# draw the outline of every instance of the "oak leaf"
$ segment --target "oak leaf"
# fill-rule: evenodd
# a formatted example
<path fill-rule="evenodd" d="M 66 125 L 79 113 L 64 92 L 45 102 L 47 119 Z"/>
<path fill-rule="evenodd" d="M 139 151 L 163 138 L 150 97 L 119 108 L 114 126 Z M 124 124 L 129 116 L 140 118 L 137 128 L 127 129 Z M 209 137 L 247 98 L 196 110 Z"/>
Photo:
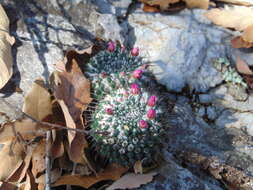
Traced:
<path fill-rule="evenodd" d="M 171 3 L 172 4 L 180 2 L 180 0 L 140 0 L 140 2 L 145 3 L 151 6 L 159 6 L 161 10 L 167 10 Z"/>
<path fill-rule="evenodd" d="M 36 147 L 33 152 L 32 157 L 32 170 L 31 170 L 34 177 L 36 178 L 38 174 L 41 174 L 45 169 L 45 156 L 46 152 L 45 150 L 46 144 L 45 140 L 41 140 Z"/>
<path fill-rule="evenodd" d="M 252 6 L 253 4 L 252 2 L 246 1 L 248 2 L 241 0 L 215 0 L 215 1 L 227 3 L 238 5 L 245 6 Z"/>
<path fill-rule="evenodd" d="M 253 43 L 253 24 L 251 25 L 250 25 L 243 31 L 242 35 L 242 39 L 247 42 L 252 43 Z"/>
<path fill-rule="evenodd" d="M 62 72 L 55 72 L 54 75 L 53 86 L 54 90 L 54 94 L 63 111 L 67 127 L 77 129 L 84 130 L 84 123 L 82 113 L 86 108 L 87 110 L 88 105 L 91 101 L 90 90 L 90 84 L 89 80 L 85 78 L 77 61 L 78 57 L 77 59 L 72 53 L 67 53 L 65 60 L 66 61 L 65 68 Z M 68 137 L 70 146 L 69 153 L 70 159 L 75 162 L 80 163 L 87 163 L 87 160 L 84 154 L 84 149 L 88 146 L 84 133 L 68 131 Z"/>
<path fill-rule="evenodd" d="M 24 103 L 22 111 L 27 114 L 38 120 L 42 120 L 47 116 L 52 114 L 52 107 L 51 96 L 47 89 L 43 80 L 42 79 L 38 79 L 32 84 L 32 88 L 31 89 L 24 99 Z"/>
<path fill-rule="evenodd" d="M 186 4 L 188 8 L 195 8 L 208 9 L 209 5 L 209 0 L 197 0 L 199 1 L 193 0 L 183 0 Z"/>
<path fill-rule="evenodd" d="M 16 186 L 10 183 L 4 182 L 0 182 L 0 190 L 15 190 L 18 188 Z"/>
<path fill-rule="evenodd" d="M 15 41 L 14 38 L 9 35 L 9 20 L 3 8 L 0 3 L 0 89 L 8 82 L 11 77 L 13 72 L 13 68 L 12 67 L 13 63 L 11 51 L 11 47 Z"/>
<path fill-rule="evenodd" d="M 253 24 L 253 9 L 249 7 L 231 7 L 233 8 L 221 9 L 217 9 L 219 8 L 213 9 L 205 13 L 205 16 L 215 24 L 221 26 L 234 29 L 238 31 L 243 31 L 249 26 Z"/>
<path fill-rule="evenodd" d="M 231 40 L 231 46 L 234 48 L 249 48 L 253 46 L 253 43 L 248 42 L 243 40 L 242 36 L 238 36 L 234 38 Z"/>
<path fill-rule="evenodd" d="M 28 170 L 26 174 L 26 182 L 20 186 L 19 190 L 37 190 L 37 186 L 35 182 L 35 179 L 31 172 L 31 171 Z"/>
<path fill-rule="evenodd" d="M 109 180 L 113 180 L 114 181 L 120 178 L 128 169 L 121 166 L 115 164 L 111 164 L 102 172 L 98 173 L 97 176 L 94 175 L 92 176 L 71 175 L 68 175 L 62 176 L 52 185 L 53 187 L 63 185 L 71 185 L 80 186 L 85 188 L 89 188 L 93 185 L 101 181 Z"/>
<path fill-rule="evenodd" d="M 11 141 L 7 141 L 9 142 L 6 142 L 0 152 L 0 161 L 1 159 L 0 166 L 1 170 L 0 171 L 0 181 L 5 180 L 10 177 L 13 173 L 14 172 L 22 165 L 24 157 L 25 157 L 24 147 L 18 142 Z"/>
<path fill-rule="evenodd" d="M 28 168 L 29 168 L 32 156 L 34 150 L 34 146 L 32 145 L 26 147 L 26 155 L 21 166 L 7 179 L 7 181 L 12 182 L 16 182 L 20 183 L 26 175 L 27 173 Z"/>
<path fill-rule="evenodd" d="M 34 139 L 35 137 L 42 136 L 45 134 L 45 130 L 37 123 L 32 120 L 28 118 L 22 118 L 20 119 L 12 122 L 8 122 L 2 125 L 0 129 L 0 143 L 4 143 L 10 141 L 14 141 L 12 140 L 16 139 L 17 135 L 21 136 L 23 140 L 29 140 L 27 141 Z"/>
<path fill-rule="evenodd" d="M 253 71 L 249 68 L 248 64 L 244 61 L 238 56 L 236 62 L 236 67 L 238 72 L 242 74 L 249 75 L 253 75 Z"/>
<path fill-rule="evenodd" d="M 137 188 L 144 184 L 146 184 L 152 181 L 154 176 L 158 174 L 154 172 L 146 174 L 139 174 L 129 173 L 125 175 L 115 182 L 105 190 L 113 190 L 124 189 L 128 189 Z"/>

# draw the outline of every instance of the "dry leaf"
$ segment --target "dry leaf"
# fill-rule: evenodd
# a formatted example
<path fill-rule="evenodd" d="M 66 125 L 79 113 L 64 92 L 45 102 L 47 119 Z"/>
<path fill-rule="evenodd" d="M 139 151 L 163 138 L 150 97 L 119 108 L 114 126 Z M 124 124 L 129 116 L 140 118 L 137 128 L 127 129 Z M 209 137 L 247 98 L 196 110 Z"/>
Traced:
<path fill-rule="evenodd" d="M 66 121 L 66 125 L 70 128 L 75 128 L 79 129 L 84 130 L 84 124 L 83 120 L 82 115 L 83 110 L 87 108 L 88 104 L 91 102 L 90 91 L 90 82 L 84 76 L 77 62 L 74 57 L 70 58 L 67 56 L 68 61 L 66 65 L 66 71 L 62 72 L 57 72 L 60 82 L 58 81 L 54 83 L 54 93 L 63 111 Z M 85 163 L 87 162 L 83 152 L 85 147 L 87 147 L 87 142 L 86 142 L 84 133 L 77 133 L 72 131 L 68 131 L 69 142 L 70 144 L 70 149 L 69 153 L 70 155 L 70 159 L 75 162 L 81 163 Z"/>
<path fill-rule="evenodd" d="M 141 187 L 139 186 L 145 184 L 146 184 L 152 181 L 154 176 L 158 174 L 154 172 L 153 173 L 143 174 L 139 174 L 129 173 L 125 175 L 115 182 L 110 186 L 105 190 L 129 189 Z"/>
<path fill-rule="evenodd" d="M 14 185 L 10 183 L 4 182 L 0 182 L 0 190 L 16 190 L 17 187 Z"/>
<path fill-rule="evenodd" d="M 242 35 L 242 39 L 247 42 L 252 43 L 253 43 L 253 25 L 248 26 L 243 32 Z"/>
<path fill-rule="evenodd" d="M 208 9 L 209 5 L 209 0 L 184 0 L 188 8 L 195 8 Z"/>
<path fill-rule="evenodd" d="M 168 11 L 171 4 L 179 3 L 180 2 L 184 1 L 186 4 L 188 8 L 195 8 L 208 9 L 209 5 L 209 0 L 176 0 L 139 0 L 140 2 L 145 3 L 144 7 L 144 11 L 147 10 L 149 10 L 145 12 L 149 12 L 150 8 L 151 7 L 145 7 L 145 5 L 154 6 L 159 6 L 162 11 Z"/>
<path fill-rule="evenodd" d="M 24 100 L 23 111 L 25 113 L 40 121 L 50 114 L 52 114 L 52 107 L 51 96 L 47 89 L 46 88 L 43 80 L 41 79 L 37 79 L 32 85 L 32 87 L 28 94 L 27 95 Z"/>
<path fill-rule="evenodd" d="M 238 31 L 242 31 L 246 29 L 249 26 L 253 24 L 253 9 L 249 7 L 231 7 L 233 8 L 223 9 L 212 9 L 206 13 L 205 14 L 206 17 L 211 20 L 214 24 L 222 26 L 228 28 L 232 28 Z"/>
<path fill-rule="evenodd" d="M 161 10 L 167 10 L 169 8 L 170 4 L 172 4 L 180 2 L 180 0 L 139 0 L 140 2 L 145 3 L 151 6 L 159 6 Z"/>
<path fill-rule="evenodd" d="M 56 169 L 51 170 L 50 174 L 51 178 L 51 183 L 55 183 L 61 176 L 62 174 L 62 170 L 60 168 L 56 168 Z M 36 179 L 35 178 L 35 182 L 39 184 L 41 183 L 41 184 L 45 183 L 45 174 L 44 174 L 40 176 Z"/>
<path fill-rule="evenodd" d="M 236 63 L 236 67 L 239 73 L 249 75 L 253 75 L 253 71 L 249 68 L 248 64 L 245 62 L 238 56 L 237 59 Z"/>
<path fill-rule="evenodd" d="M 26 181 L 24 185 L 23 183 L 19 189 L 20 190 L 37 190 L 37 186 L 35 182 L 35 179 L 31 172 L 31 171 L 28 170 L 26 176 Z"/>
<path fill-rule="evenodd" d="M 248 2 L 241 0 L 214 0 L 220 2 L 229 3 L 237 5 L 248 6 L 252 6 L 253 4 L 251 2 L 247 1 Z"/>
<path fill-rule="evenodd" d="M 20 183 L 23 179 L 25 176 L 27 172 L 27 170 L 30 165 L 31 160 L 33 151 L 34 151 L 34 146 L 32 145 L 28 146 L 27 145 L 26 151 L 26 155 L 22 164 L 21 167 L 18 168 L 17 171 L 14 172 L 7 180 L 7 181 L 12 182 L 18 182 Z"/>
<path fill-rule="evenodd" d="M 39 183 L 38 186 L 38 190 L 45 190 L 45 183 Z"/>
<path fill-rule="evenodd" d="M 24 118 L 24 119 L 17 120 L 12 122 L 5 123 L 0 129 L 0 143 L 4 143 L 8 141 L 11 141 L 17 137 L 17 135 L 21 135 L 24 140 L 31 140 L 35 138 L 35 137 L 42 136 L 45 134 L 45 130 L 40 127 L 37 123 L 28 118 Z"/>
<path fill-rule="evenodd" d="M 0 161 L 1 159 L 0 166 L 1 170 L 0 171 L 0 179 L 1 181 L 6 179 L 10 177 L 13 173 L 15 171 L 22 165 L 25 155 L 24 148 L 20 143 L 12 141 L 13 142 L 9 141 L 7 143 L 6 142 L 0 152 Z"/>
<path fill-rule="evenodd" d="M 58 158 L 62 156 L 63 156 L 64 152 L 64 148 L 62 135 L 62 131 L 57 130 L 53 130 L 52 133 L 53 138 L 53 142 L 51 146 L 51 155 L 52 159 Z"/>
<path fill-rule="evenodd" d="M 244 39 L 240 36 L 238 36 L 236 37 L 231 40 L 231 44 L 233 48 L 249 48 L 253 46 L 253 43 L 248 42 L 243 40 Z"/>
<path fill-rule="evenodd" d="M 253 77 L 252 76 L 244 75 L 243 77 L 247 84 L 250 89 L 253 89 Z"/>
<path fill-rule="evenodd" d="M 157 8 L 153 6 L 151 6 L 145 3 L 143 7 L 143 11 L 146 12 L 151 12 L 151 13 L 155 12 L 159 12 L 161 11 Z"/>
<path fill-rule="evenodd" d="M 120 178 L 122 174 L 126 172 L 128 169 L 118 165 L 112 164 L 113 165 L 109 165 L 104 171 L 97 174 L 97 176 L 90 176 L 72 175 L 66 175 L 59 178 L 52 186 L 69 185 L 82 186 L 80 187 L 88 188 L 97 183 L 101 181 L 110 180 L 114 180 L 114 181 Z"/>
<path fill-rule="evenodd" d="M 142 160 L 141 162 L 140 160 L 138 161 L 134 164 L 134 170 L 135 174 L 143 174 Z"/>
<path fill-rule="evenodd" d="M 12 75 L 13 71 L 12 67 L 13 63 L 11 51 L 11 46 L 14 42 L 15 41 L 14 38 L 10 37 L 9 34 L 9 20 L 3 8 L 0 3 L 0 89 L 8 82 Z"/>
<path fill-rule="evenodd" d="M 34 150 L 32 156 L 32 170 L 31 170 L 34 177 L 36 178 L 38 174 L 42 173 L 45 169 L 45 153 L 46 155 L 45 148 L 46 144 L 45 139 L 44 139 L 40 141 Z"/>

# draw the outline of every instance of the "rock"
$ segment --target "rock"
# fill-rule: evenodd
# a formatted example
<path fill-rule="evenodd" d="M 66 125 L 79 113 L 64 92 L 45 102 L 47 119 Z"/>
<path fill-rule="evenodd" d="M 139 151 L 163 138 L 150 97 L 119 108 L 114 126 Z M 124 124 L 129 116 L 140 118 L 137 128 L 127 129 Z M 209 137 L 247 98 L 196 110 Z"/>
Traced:
<path fill-rule="evenodd" d="M 138 189 L 143 190 L 172 190 L 176 189 L 181 190 L 190 190 L 195 189 L 208 190 L 210 189 L 221 190 L 224 188 L 221 188 L 218 182 L 212 179 L 211 179 L 206 175 L 204 173 L 199 177 L 190 172 L 187 168 L 184 168 L 177 163 L 169 153 L 166 153 L 166 160 L 167 164 L 163 165 L 160 171 L 159 170 L 159 174 L 154 182 Z"/>
<path fill-rule="evenodd" d="M 232 84 L 228 84 L 228 93 L 233 96 L 234 99 L 238 101 L 246 101 L 249 96 L 247 92 L 246 93 L 246 88 L 239 85 Z"/>
<path fill-rule="evenodd" d="M 229 108 L 234 110 L 243 112 L 252 111 L 253 109 L 253 97 L 251 96 L 249 96 L 247 100 L 243 101 L 237 101 L 232 95 L 228 94 L 226 86 L 222 85 L 217 88 L 212 90 L 210 93 L 211 96 L 213 96 L 214 101 L 212 102 L 218 105 L 222 105 L 226 108 Z"/>
<path fill-rule="evenodd" d="M 227 128 L 232 128 L 232 127 L 243 130 L 249 135 L 253 136 L 253 126 L 252 128 L 253 120 L 253 114 L 250 112 L 243 112 L 245 113 L 235 112 L 233 114 L 233 118 L 227 116 L 230 115 L 231 115 L 231 111 L 228 110 L 224 112 L 220 116 L 216 121 L 216 125 L 220 127 L 223 126 L 224 126 Z"/>
<path fill-rule="evenodd" d="M 205 116 L 206 112 L 205 106 L 204 108 L 203 106 L 199 108 L 197 112 L 198 116 L 201 117 Z"/>
<path fill-rule="evenodd" d="M 98 7 L 99 12 L 105 14 L 111 14 L 115 15 L 119 17 L 125 17 L 129 6 L 132 2 L 132 0 L 92 0 L 92 3 L 96 4 Z"/>
<path fill-rule="evenodd" d="M 211 106 L 208 106 L 206 111 L 207 113 L 207 115 L 208 119 L 212 120 L 216 119 L 217 115 L 217 113 L 215 107 Z"/>
<path fill-rule="evenodd" d="M 232 55 L 230 47 L 230 39 L 233 33 L 228 30 L 220 28 L 211 24 L 203 15 L 205 11 L 203 10 L 184 10 L 176 14 L 165 15 L 167 14 L 153 13 L 145 14 L 142 10 L 138 9 L 131 14 L 129 16 L 128 22 L 131 28 L 128 42 L 133 45 L 140 47 L 142 55 L 149 61 L 154 64 L 151 68 L 157 78 L 162 84 L 166 85 L 169 90 L 179 91 L 188 84 L 191 89 L 201 92 L 207 91 L 210 87 L 214 87 L 222 81 L 221 75 L 214 69 L 211 63 L 213 58 L 226 57 Z"/>
<path fill-rule="evenodd" d="M 14 75 L 9 83 L 0 93 L 4 96 L 6 101 L 21 109 L 23 102 L 23 98 L 29 89 L 33 81 L 40 77 L 47 81 L 50 74 L 54 69 L 54 64 L 58 61 L 63 59 L 63 51 L 70 49 L 83 49 L 91 45 L 93 40 L 97 37 L 108 39 L 123 41 L 121 34 L 120 28 L 114 15 L 104 15 L 98 13 L 96 5 L 92 4 L 87 0 L 82 1 L 78 0 L 71 1 L 69 0 L 43 0 L 28 2 L 23 0 L 19 1 L 13 1 L 3 0 L 2 3 L 10 19 L 11 25 L 11 33 L 16 39 L 16 43 L 13 48 L 14 66 Z M 13 120 L 17 115 L 2 101 L 0 101 L 1 111 L 8 113 Z M 23 94 L 13 93 L 18 85 L 23 90 Z"/>
<path fill-rule="evenodd" d="M 210 103 L 214 100 L 212 99 L 213 97 L 211 95 L 207 94 L 201 94 L 198 96 L 199 98 L 200 103 Z"/>

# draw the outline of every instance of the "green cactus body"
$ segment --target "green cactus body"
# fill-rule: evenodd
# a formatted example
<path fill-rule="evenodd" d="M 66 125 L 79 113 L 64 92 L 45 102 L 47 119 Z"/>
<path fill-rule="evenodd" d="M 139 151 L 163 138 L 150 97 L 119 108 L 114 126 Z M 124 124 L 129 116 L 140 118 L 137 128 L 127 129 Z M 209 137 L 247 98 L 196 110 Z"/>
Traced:
<path fill-rule="evenodd" d="M 132 56 L 127 50 L 123 50 L 119 47 L 117 46 L 113 52 L 107 51 L 109 50 L 100 51 L 98 54 L 91 58 L 85 69 L 86 74 L 91 78 L 95 76 L 95 77 L 99 74 L 106 73 L 107 75 L 109 74 L 113 74 L 123 72 L 128 73 L 133 71 L 137 68 L 143 64 L 143 63 L 140 57 L 136 56 Z"/>
<path fill-rule="evenodd" d="M 151 106 L 148 104 L 149 100 L 152 95 L 140 88 L 138 93 L 133 94 L 131 87 L 126 88 L 120 88 L 105 96 L 104 99 L 100 100 L 92 119 L 94 121 L 91 125 L 92 135 L 95 141 L 94 146 L 96 146 L 99 153 L 103 156 L 108 158 L 110 162 L 112 162 L 127 166 L 132 165 L 138 160 L 145 160 L 150 161 L 154 155 L 159 149 L 160 144 L 165 131 L 164 126 L 162 123 L 163 113 L 162 107 L 158 104 Z"/>
<path fill-rule="evenodd" d="M 145 69 L 142 60 L 137 56 L 139 52 L 138 48 L 132 49 L 131 53 L 116 46 L 115 44 L 111 43 L 107 50 L 99 52 L 98 54 L 91 58 L 85 69 L 86 74 L 91 81 L 93 98 L 96 99 L 96 107 L 91 117 L 91 135 L 93 140 L 91 144 L 98 154 L 106 158 L 112 163 L 117 163 L 126 166 L 132 166 L 137 160 L 147 161 L 151 161 L 160 150 L 160 146 L 166 130 L 167 123 L 165 114 L 167 107 L 165 101 L 159 96 L 161 92 L 157 92 L 158 86 L 154 79 L 153 75 Z"/>

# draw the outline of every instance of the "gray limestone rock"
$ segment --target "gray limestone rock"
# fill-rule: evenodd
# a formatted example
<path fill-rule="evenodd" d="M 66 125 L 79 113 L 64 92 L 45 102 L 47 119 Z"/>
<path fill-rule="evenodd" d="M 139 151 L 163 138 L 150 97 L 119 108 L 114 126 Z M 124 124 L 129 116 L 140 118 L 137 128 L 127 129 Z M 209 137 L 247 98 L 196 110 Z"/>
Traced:
<path fill-rule="evenodd" d="M 212 120 L 216 119 L 217 115 L 217 111 L 216 111 L 215 107 L 211 106 L 208 106 L 206 111 L 207 113 L 207 115 L 208 119 Z"/>
<path fill-rule="evenodd" d="M 218 105 L 222 105 L 226 108 L 231 108 L 229 109 L 235 110 L 241 112 L 249 112 L 253 110 L 253 97 L 251 96 L 250 96 L 244 101 L 237 101 L 232 95 L 228 94 L 228 90 L 226 86 L 224 85 L 222 85 L 218 87 L 209 92 L 212 97 L 213 97 L 214 101 L 212 102 Z"/>
<path fill-rule="evenodd" d="M 15 0 L 11 1 L 5 0 L 0 0 L 6 10 L 11 22 L 11 33 L 16 39 L 16 43 L 13 47 L 14 67 L 14 74 L 8 85 L 0 91 L 5 100 L 21 109 L 23 102 L 23 98 L 29 89 L 33 81 L 40 77 L 47 81 L 50 74 L 54 69 L 54 64 L 63 58 L 63 52 L 69 49 L 84 49 L 91 45 L 93 40 L 97 37 L 108 39 L 124 41 L 121 35 L 120 28 L 116 20 L 116 16 L 112 14 L 108 15 L 104 15 L 97 12 L 97 6 L 93 4 L 88 0 L 43 0 L 35 1 Z M 0 101 L 1 111 L 8 113 L 14 119 L 16 115 L 11 110 L 3 101 Z M 23 90 L 23 94 L 13 93 L 18 85 Z"/>
<path fill-rule="evenodd" d="M 96 4 L 98 7 L 99 12 L 103 13 L 104 14 L 112 14 L 117 16 L 118 17 L 125 17 L 129 6 L 132 2 L 132 0 L 92 0 L 92 3 Z"/>
<path fill-rule="evenodd" d="M 230 40 L 233 33 L 230 31 L 213 25 L 202 15 L 206 12 L 202 10 L 184 10 L 176 14 L 168 14 L 153 13 L 145 14 L 142 10 L 138 9 L 129 16 L 128 22 L 131 27 L 129 38 L 129 43 L 136 46 L 140 47 L 142 55 L 154 65 L 151 68 L 159 81 L 163 84 L 166 85 L 169 90 L 180 91 L 184 86 L 189 85 L 190 89 L 194 89 L 201 92 L 207 91 L 210 87 L 214 87 L 222 81 L 221 77 L 213 67 L 211 63 L 214 58 L 225 57 L 231 57 Z"/>
<path fill-rule="evenodd" d="M 128 44 L 140 47 L 142 56 L 152 63 L 151 68 L 161 83 L 166 85 L 168 89 L 180 92 L 186 85 L 199 92 L 211 91 L 204 94 L 197 94 L 200 107 L 198 116 L 192 108 L 192 97 L 176 93 L 170 95 L 172 103 L 176 103 L 173 109 L 173 113 L 169 120 L 171 127 L 168 131 L 168 140 L 165 144 L 164 156 L 167 163 L 161 170 L 161 174 L 151 183 L 139 189 L 163 189 L 170 190 L 174 189 L 185 190 L 191 189 L 216 190 L 224 189 L 221 183 L 204 173 L 183 167 L 174 155 L 182 151 L 190 151 L 209 156 L 215 156 L 229 164 L 253 175 L 252 122 L 253 99 L 250 95 L 246 101 L 238 101 L 228 93 L 227 88 L 223 85 L 216 87 L 222 80 L 222 76 L 212 67 L 212 58 L 226 57 L 230 58 L 233 52 L 230 47 L 229 42 L 234 32 L 214 26 L 203 17 L 204 10 L 185 10 L 175 14 L 144 13 L 142 10 L 138 9 L 131 13 L 126 21 L 119 26 L 117 17 L 124 17 L 131 0 L 51 0 L 28 1 L 18 0 L 9 1 L 1 0 L 11 20 L 11 31 L 17 41 L 13 49 L 14 65 L 14 76 L 6 88 L 2 89 L 0 102 L 1 112 L 5 112 L 13 118 L 17 117 L 18 113 L 14 111 L 8 103 L 21 108 L 24 96 L 35 79 L 39 77 L 47 78 L 54 68 L 52 64 L 63 58 L 63 50 L 70 48 L 84 48 L 90 45 L 96 36 L 108 39 L 123 41 L 126 34 Z M 24 93 L 13 93 L 16 86 L 20 86 Z M 200 117 L 207 115 L 211 122 Z M 202 104 L 208 104 L 207 110 Z M 0 116 L 2 122 L 5 118 Z"/>

